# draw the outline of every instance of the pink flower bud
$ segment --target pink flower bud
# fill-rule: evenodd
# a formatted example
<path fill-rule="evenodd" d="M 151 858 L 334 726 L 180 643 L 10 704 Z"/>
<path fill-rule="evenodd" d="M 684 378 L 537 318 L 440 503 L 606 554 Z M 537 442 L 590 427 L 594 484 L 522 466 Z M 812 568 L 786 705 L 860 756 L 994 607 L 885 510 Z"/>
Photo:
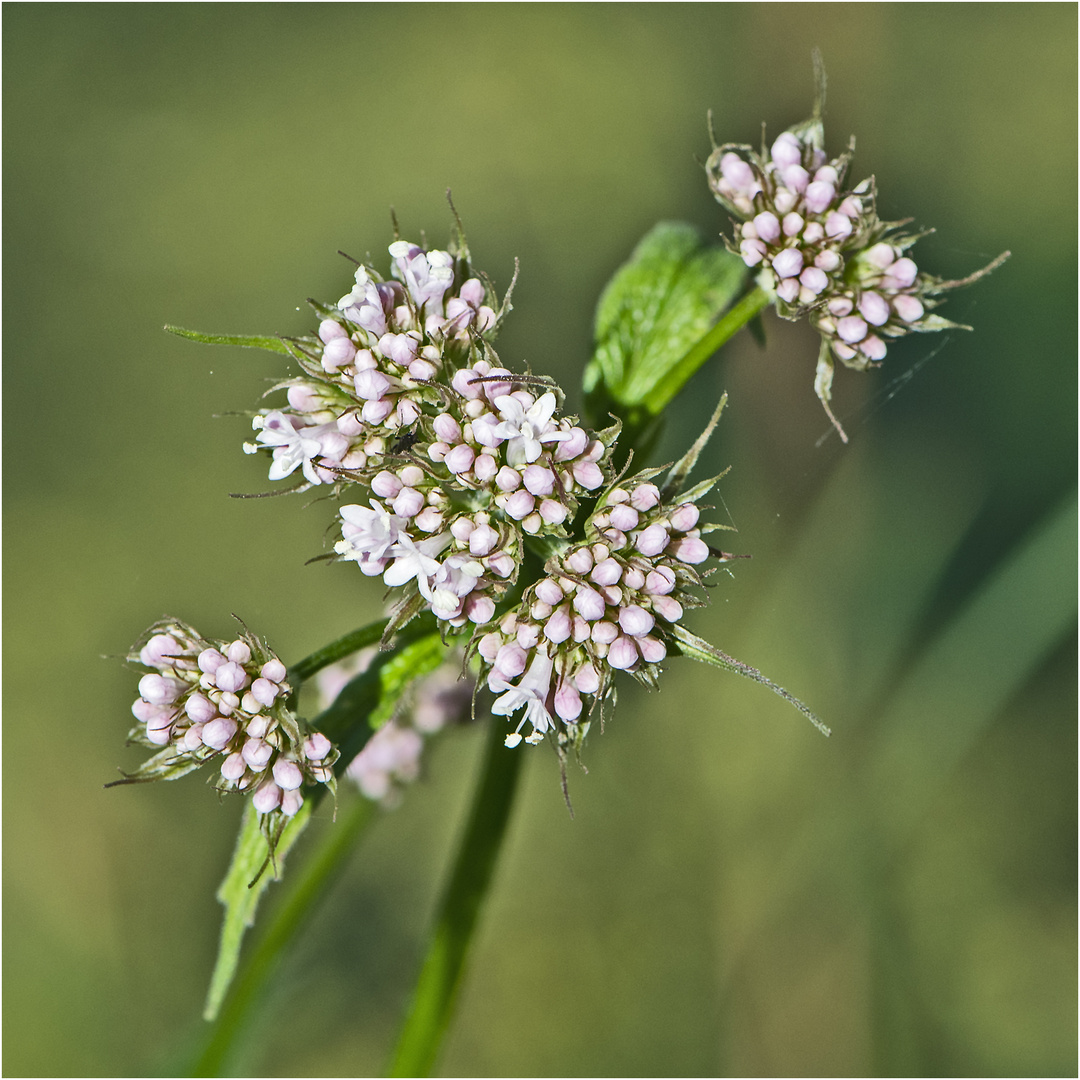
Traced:
<path fill-rule="evenodd" d="M 525 649 L 517 644 L 510 643 L 500 647 L 492 667 L 505 679 L 510 680 L 522 674 L 526 669 L 528 658 Z"/>
<path fill-rule="evenodd" d="M 840 211 L 832 211 L 825 220 L 825 231 L 830 238 L 837 239 L 849 236 L 853 230 L 852 220 Z"/>
<path fill-rule="evenodd" d="M 443 514 L 435 506 L 427 506 L 415 517 L 414 522 L 417 528 L 423 532 L 430 533 L 438 531 L 442 526 L 444 522 Z"/>
<path fill-rule="evenodd" d="M 446 455 L 444 462 L 451 473 L 458 474 L 464 473 L 470 469 L 476 456 L 475 450 L 467 444 L 460 444 L 453 447 Z"/>
<path fill-rule="evenodd" d="M 321 361 L 324 370 L 331 372 L 352 362 L 356 353 L 356 347 L 346 335 L 337 338 L 326 344 L 323 350 Z"/>
<path fill-rule="evenodd" d="M 471 532 L 468 538 L 469 550 L 472 555 L 481 556 L 491 554 L 499 540 L 499 534 L 490 525 L 482 524 L 475 527 Z"/>
<path fill-rule="evenodd" d="M 393 501 L 392 506 L 395 515 L 407 518 L 415 516 L 425 506 L 425 498 L 420 492 L 413 488 L 406 487 L 402 489 Z"/>
<path fill-rule="evenodd" d="M 669 541 L 669 535 L 666 529 L 658 523 L 646 527 L 635 539 L 635 546 L 640 553 L 647 557 L 654 557 L 664 551 Z"/>
<path fill-rule="evenodd" d="M 810 179 L 810 175 L 807 170 L 797 163 L 784 168 L 781 173 L 784 185 L 790 189 L 801 194 L 805 191 Z"/>
<path fill-rule="evenodd" d="M 501 635 L 495 632 L 491 632 L 481 638 L 477 646 L 477 650 L 484 660 L 490 664 L 494 662 L 496 656 L 503 643 Z"/>
<path fill-rule="evenodd" d="M 823 240 L 825 235 L 823 226 L 820 223 L 811 221 L 805 228 L 803 232 L 803 240 L 805 245 L 813 245 L 817 244 Z"/>
<path fill-rule="evenodd" d="M 482 625 L 490 621 L 495 612 L 495 602 L 489 597 L 469 597 L 464 603 L 464 611 L 468 620 L 478 625 Z"/>
<path fill-rule="evenodd" d="M 775 214 L 770 211 L 766 211 L 756 215 L 753 220 L 753 224 L 759 238 L 766 243 L 775 243 L 781 235 L 781 225 Z"/>
<path fill-rule="evenodd" d="M 637 527 L 639 520 L 639 513 L 628 504 L 622 504 L 612 508 L 610 515 L 610 522 L 613 527 L 625 533 Z"/>
<path fill-rule="evenodd" d="M 186 684 L 175 679 L 162 676 L 158 674 L 147 674 L 141 678 L 138 687 L 141 697 L 155 705 L 166 705 L 176 701 L 186 688 Z"/>
<path fill-rule="evenodd" d="M 235 721 L 229 718 L 219 717 L 205 724 L 202 733 L 202 740 L 204 744 L 218 751 L 223 750 L 233 738 L 237 731 L 237 725 Z"/>
<path fill-rule="evenodd" d="M 661 565 L 651 570 L 647 575 L 644 588 L 647 593 L 654 596 L 672 593 L 676 583 L 676 575 L 670 567 Z"/>
<path fill-rule="evenodd" d="M 218 688 L 224 691 L 233 693 L 247 686 L 249 678 L 244 668 L 235 662 L 228 662 L 218 667 L 214 674 L 215 682 Z"/>
<path fill-rule="evenodd" d="M 837 324 L 837 334 L 844 341 L 850 344 L 854 344 L 860 341 L 866 336 L 867 330 L 866 322 L 858 316 L 852 315 L 839 320 Z"/>
<path fill-rule="evenodd" d="M 521 484 L 521 475 L 517 470 L 507 466 L 503 466 L 498 472 L 495 478 L 496 485 L 502 492 L 512 492 L 517 490 Z"/>
<path fill-rule="evenodd" d="M 805 223 L 804 218 L 796 212 L 790 212 L 784 216 L 782 223 L 783 234 L 788 237 L 792 237 L 797 236 L 802 229 Z"/>
<path fill-rule="evenodd" d="M 590 579 L 598 585 L 603 586 L 615 585 L 622 578 L 622 567 L 618 561 L 609 557 L 596 565 L 590 575 Z"/>
<path fill-rule="evenodd" d="M 909 288 L 917 280 L 918 272 L 916 264 L 909 258 L 897 259 L 889 268 L 881 282 L 888 288 L 897 289 Z"/>
<path fill-rule="evenodd" d="M 826 287 L 828 283 L 828 278 L 825 272 L 818 268 L 812 266 L 803 270 L 799 278 L 800 283 L 816 295 L 820 294 Z"/>
<path fill-rule="evenodd" d="M 262 713 L 252 716 L 252 718 L 245 727 L 246 734 L 254 738 L 264 738 L 272 724 L 272 718 Z"/>
<path fill-rule="evenodd" d="M 535 586 L 535 593 L 538 599 L 547 604 L 553 607 L 562 602 L 564 595 L 562 590 L 556 581 L 551 578 L 544 578 Z"/>
<path fill-rule="evenodd" d="M 281 802 L 282 796 L 282 790 L 278 785 L 272 782 L 265 782 L 255 791 L 252 801 L 256 811 L 261 814 L 265 814 L 277 809 Z"/>
<path fill-rule="evenodd" d="M 838 209 L 843 214 L 853 219 L 858 218 L 862 212 L 862 204 L 860 199 L 853 195 L 845 198 L 841 203 Z"/>
<path fill-rule="evenodd" d="M 799 199 L 799 195 L 795 192 L 785 187 L 781 186 L 777 188 L 773 201 L 773 204 L 779 214 L 784 214 L 793 209 Z"/>
<path fill-rule="evenodd" d="M 275 781 L 283 790 L 294 790 L 300 788 L 303 782 L 303 775 L 296 762 L 280 757 L 274 765 L 272 772 Z"/>
<path fill-rule="evenodd" d="M 600 682 L 598 674 L 594 666 L 587 662 L 575 672 L 573 679 L 575 687 L 582 693 L 595 694 L 599 688 Z"/>
<path fill-rule="evenodd" d="M 275 683 L 280 683 L 285 679 L 287 672 L 285 665 L 278 658 L 273 658 L 265 663 L 260 670 L 261 677 Z"/>
<path fill-rule="evenodd" d="M 771 149 L 771 157 L 776 166 L 781 169 L 801 162 L 802 154 L 802 145 L 797 136 L 790 132 L 783 132 L 774 142 Z"/>
<path fill-rule="evenodd" d="M 255 680 L 252 684 L 250 692 L 259 704 L 268 707 L 272 705 L 278 694 L 278 688 L 276 684 L 264 678 L 260 678 Z"/>
<path fill-rule="evenodd" d="M 484 483 L 491 481 L 497 474 L 499 468 L 497 460 L 490 454 L 483 453 L 476 457 L 473 464 L 473 471 L 478 480 Z"/>
<path fill-rule="evenodd" d="M 834 250 L 829 249 L 823 251 L 816 257 L 814 262 L 815 266 L 821 269 L 827 273 L 831 273 L 837 270 L 842 264 L 842 257 Z"/>
<path fill-rule="evenodd" d="M 636 639 L 636 643 L 641 652 L 642 658 L 649 663 L 660 663 L 666 657 L 667 651 L 663 642 L 651 636 L 646 636 Z"/>
<path fill-rule="evenodd" d="M 633 604 L 620 608 L 618 618 L 619 624 L 625 635 L 633 637 L 638 637 L 650 632 L 655 624 L 655 620 L 652 614 L 638 605 Z"/>
<path fill-rule="evenodd" d="M 824 212 L 834 199 L 836 194 L 834 184 L 821 180 L 816 180 L 807 186 L 804 197 L 805 206 L 809 212 L 817 214 Z"/>
<path fill-rule="evenodd" d="M 722 175 L 736 190 L 745 191 L 753 187 L 757 181 L 753 170 L 750 165 L 733 152 L 728 152 L 722 156 L 720 166 Z"/>
<path fill-rule="evenodd" d="M 628 589 L 634 591 L 642 590 L 646 581 L 644 572 L 636 567 L 631 566 L 624 571 L 623 580 L 623 585 Z"/>
<path fill-rule="evenodd" d="M 539 511 L 543 521 L 550 525 L 555 525 L 562 524 L 568 516 L 569 510 L 564 504 L 552 499 L 543 499 L 540 504 Z"/>
<path fill-rule="evenodd" d="M 780 279 L 796 277 L 803 268 L 803 256 L 801 251 L 796 248 L 786 248 L 775 256 L 772 260 L 772 268 Z"/>
<path fill-rule="evenodd" d="M 608 620 L 602 620 L 595 623 L 592 628 L 591 633 L 592 640 L 599 645 L 610 645 L 619 635 L 619 630 L 615 623 Z"/>
<path fill-rule="evenodd" d="M 672 529 L 679 532 L 688 532 L 696 526 L 700 516 L 700 511 L 694 503 L 686 503 L 679 506 L 670 514 L 669 519 Z"/>
<path fill-rule="evenodd" d="M 234 753 L 229 755 L 223 760 L 220 770 L 222 777 L 227 780 L 235 782 L 241 778 L 246 771 L 246 764 L 240 753 Z"/>
<path fill-rule="evenodd" d="M 282 799 L 280 808 L 282 813 L 289 817 L 293 817 L 299 811 L 302 806 L 304 801 L 302 793 L 298 790 L 285 790 L 282 795 Z"/>
<path fill-rule="evenodd" d="M 606 603 L 603 596 L 599 592 L 584 586 L 578 586 L 573 602 L 574 609 L 580 615 L 591 622 L 603 617 L 606 610 Z"/>
<path fill-rule="evenodd" d="M 654 612 L 669 623 L 677 623 L 683 615 L 683 606 L 671 595 L 655 595 L 652 600 L 651 605 Z"/>
<path fill-rule="evenodd" d="M 638 649 L 631 638 L 620 636 L 611 644 L 607 658 L 609 665 L 617 670 L 628 670 L 636 664 L 639 657 Z"/>
<path fill-rule="evenodd" d="M 572 471 L 575 480 L 583 487 L 588 490 L 594 490 L 604 483 L 603 471 L 592 461 L 581 461 L 574 464 Z"/>
<path fill-rule="evenodd" d="M 554 696 L 554 706 L 556 714 L 565 721 L 572 722 L 581 714 L 582 706 L 580 695 L 573 685 L 565 681 L 559 683 Z"/>
<path fill-rule="evenodd" d="M 379 401 L 391 388 L 391 381 L 386 375 L 374 368 L 357 371 L 354 380 L 354 386 L 357 396 L 369 402 Z"/>
<path fill-rule="evenodd" d="M 913 323 L 919 320 L 924 315 L 924 306 L 917 297 L 906 294 L 900 294 L 892 298 L 892 305 L 899 317 L 905 322 Z"/>
<path fill-rule="evenodd" d="M 174 665 L 175 659 L 183 652 L 183 648 L 175 638 L 167 634 L 158 634 L 152 636 L 141 650 L 139 658 L 141 663 L 148 667 L 170 667 Z"/>
<path fill-rule="evenodd" d="M 324 344 L 328 344 L 333 340 L 347 337 L 346 331 L 336 320 L 327 318 L 320 322 L 318 333 L 319 338 Z"/>
<path fill-rule="evenodd" d="M 704 561 L 709 555 L 708 546 L 700 538 L 686 537 L 677 541 L 668 547 L 668 552 L 681 561 L 690 564 L 696 564 Z"/>
<path fill-rule="evenodd" d="M 519 489 L 506 497 L 503 506 L 508 516 L 516 520 L 520 521 L 532 513 L 535 507 L 535 498 L 524 489 Z"/>
<path fill-rule="evenodd" d="M 800 294 L 800 285 L 798 279 L 794 277 L 789 277 L 779 282 L 776 288 L 776 291 L 779 298 L 789 303 L 794 303 L 798 298 Z"/>
<path fill-rule="evenodd" d="M 193 723 L 205 723 L 214 718 L 217 714 L 216 706 L 205 696 L 199 693 L 194 693 L 189 696 L 185 704 L 185 711 Z"/>
<path fill-rule="evenodd" d="M 485 566 L 501 578 L 508 578 L 513 574 L 516 568 L 517 564 L 513 556 L 506 552 L 503 552 L 496 555 L 491 556 L 485 560 Z"/>
<path fill-rule="evenodd" d="M 873 326 L 882 326 L 888 321 L 890 314 L 889 304 L 881 295 L 875 292 L 866 292 L 859 297 L 858 308 L 865 321 Z"/>
<path fill-rule="evenodd" d="M 304 744 L 304 755 L 310 761 L 321 761 L 328 755 L 332 748 L 330 741 L 322 733 L 316 732 L 307 738 Z"/>
<path fill-rule="evenodd" d="M 146 739 L 154 745 L 165 746 L 171 741 L 171 731 L 169 727 L 165 727 L 160 729 L 152 729 L 148 727 L 146 734 Z"/>
<path fill-rule="evenodd" d="M 394 499 L 404 486 L 401 481 L 394 473 L 384 470 L 376 474 L 372 479 L 370 484 L 372 493 L 382 498 Z"/>
<path fill-rule="evenodd" d="M 764 242 L 758 239 L 744 239 L 740 242 L 739 253 L 748 267 L 754 267 L 762 262 L 767 253 L 767 248 Z"/>
<path fill-rule="evenodd" d="M 587 547 L 581 547 L 574 550 L 567 555 L 565 559 L 567 567 L 575 573 L 583 575 L 588 573 L 592 568 L 594 564 L 593 555 Z"/>
<path fill-rule="evenodd" d="M 559 644 L 571 637 L 572 627 L 572 620 L 566 605 L 558 607 L 547 620 L 544 627 L 544 635 L 555 644 Z"/>
<path fill-rule="evenodd" d="M 250 662 L 251 658 L 251 650 L 247 642 L 241 639 L 237 639 L 230 643 L 226 649 L 226 655 L 228 660 L 236 664 L 244 665 Z"/>
<path fill-rule="evenodd" d="M 572 427 L 569 432 L 570 437 L 555 444 L 554 461 L 559 462 L 568 461 L 581 455 L 586 449 L 589 443 L 588 435 L 585 430 L 579 427 Z"/>
<path fill-rule="evenodd" d="M 261 739 L 248 738 L 245 742 L 241 752 L 244 759 L 254 772 L 260 772 L 265 768 L 273 754 L 273 746 Z"/>
<path fill-rule="evenodd" d="M 656 485 L 649 483 L 644 483 L 634 488 L 630 496 L 630 505 L 640 512 L 646 512 L 660 503 L 660 493 Z"/>
<path fill-rule="evenodd" d="M 863 353 L 868 359 L 875 361 L 879 361 L 883 360 L 886 354 L 887 348 L 884 342 L 875 335 L 868 335 L 859 345 L 859 351 Z"/>
<path fill-rule="evenodd" d="M 454 390 L 467 399 L 476 399 L 482 396 L 484 384 L 477 379 L 478 375 L 483 374 L 478 368 L 469 368 L 458 370 L 451 379 L 451 384 Z"/>
<path fill-rule="evenodd" d="M 212 674 L 225 662 L 225 658 L 216 648 L 208 648 L 200 652 L 197 661 L 199 669 L 205 673 Z"/>
<path fill-rule="evenodd" d="M 523 649 L 528 650 L 535 648 L 539 640 L 539 628 L 536 624 L 528 623 L 522 623 L 518 625 L 515 637 L 518 645 Z"/>
<path fill-rule="evenodd" d="M 553 471 L 540 465 L 532 464 L 526 467 L 523 474 L 524 487 L 535 496 L 545 496 L 551 494 L 554 489 L 556 478 Z"/>

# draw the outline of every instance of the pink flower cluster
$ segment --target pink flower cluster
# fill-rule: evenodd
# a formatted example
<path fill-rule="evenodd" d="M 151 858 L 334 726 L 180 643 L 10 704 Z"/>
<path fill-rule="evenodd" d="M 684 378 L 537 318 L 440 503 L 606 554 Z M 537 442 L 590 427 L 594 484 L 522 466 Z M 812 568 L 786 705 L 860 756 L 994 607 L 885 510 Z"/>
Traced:
<path fill-rule="evenodd" d="M 415 424 L 427 406 L 438 407 L 442 398 L 433 385 L 449 361 L 454 368 L 467 359 L 480 335 L 493 333 L 499 320 L 489 288 L 472 271 L 467 258 L 438 250 L 426 251 L 406 240 L 390 244 L 393 278 L 385 282 L 371 267 L 359 266 L 353 288 L 333 308 L 315 305 L 322 316 L 317 337 L 299 338 L 291 344 L 305 377 L 288 382 L 288 410 L 264 410 L 253 418 L 256 440 L 244 445 L 247 452 L 271 451 L 270 480 L 283 480 L 300 468 L 307 484 L 337 483 L 345 474 L 377 466 L 403 430 Z"/>
<path fill-rule="evenodd" d="M 331 781 L 336 752 L 323 734 L 303 732 L 285 703 L 290 691 L 284 664 L 258 638 L 246 633 L 229 643 L 203 640 L 192 628 L 176 620 L 165 620 L 152 627 L 144 643 L 128 659 L 152 670 L 139 681 L 140 696 L 131 709 L 139 724 L 131 733 L 132 740 L 162 749 L 127 779 L 136 780 L 178 777 L 210 760 L 219 760 L 218 790 L 252 792 L 255 809 L 263 816 L 277 812 L 286 817 L 294 816 L 303 804 L 303 786 Z"/>
<path fill-rule="evenodd" d="M 498 696 L 492 712 L 509 716 L 524 708 L 523 718 L 505 741 L 511 747 L 522 742 L 521 728 L 527 721 L 533 729 L 524 741 L 538 743 L 549 730 L 559 733 L 560 721 L 567 741 L 577 744 L 585 732 L 580 723 L 586 699 L 591 699 L 590 710 L 610 694 L 614 671 L 626 671 L 651 686 L 668 651 L 668 627 L 681 619 L 685 603 L 700 603 L 689 591 L 702 580 L 695 568 L 710 556 L 710 549 L 702 538 L 696 501 L 712 484 L 699 485 L 690 495 L 668 504 L 657 487 L 643 477 L 610 489 L 600 501 L 585 527 L 586 541 L 548 560 L 546 576 L 527 589 L 520 609 L 501 618 L 497 628 L 480 638 L 477 648 L 486 665 L 487 686 Z"/>
<path fill-rule="evenodd" d="M 874 221 L 872 182 L 864 181 L 853 191 L 844 191 L 843 182 L 849 159 L 847 154 L 828 162 L 821 146 L 819 125 L 784 132 L 775 140 L 768 154 L 759 154 L 745 146 L 727 144 L 714 151 L 707 164 L 710 185 L 717 199 L 742 222 L 735 225 L 735 248 L 749 267 L 761 267 L 777 297 L 780 314 L 797 318 L 831 292 L 844 272 L 844 250 L 860 247 L 869 224 Z"/>

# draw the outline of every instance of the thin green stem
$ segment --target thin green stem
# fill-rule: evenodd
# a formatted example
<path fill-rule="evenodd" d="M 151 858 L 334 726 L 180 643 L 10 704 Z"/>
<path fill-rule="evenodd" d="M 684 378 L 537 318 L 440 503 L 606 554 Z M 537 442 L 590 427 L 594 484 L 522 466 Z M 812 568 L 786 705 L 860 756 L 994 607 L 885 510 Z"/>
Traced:
<path fill-rule="evenodd" d="M 649 412 L 655 415 L 661 413 L 696 371 L 724 344 L 738 331 L 760 314 L 771 302 L 771 298 L 759 287 L 755 287 L 724 314 L 718 321 L 667 373 L 662 381 L 643 403 Z"/>
<path fill-rule="evenodd" d="M 256 946 L 246 959 L 222 1008 L 212 1026 L 202 1051 L 192 1067 L 192 1075 L 198 1077 L 219 1076 L 238 1040 L 239 1031 L 248 1023 L 254 1007 L 289 943 L 303 924 L 310 910 L 323 895 L 340 872 L 357 838 L 372 819 L 376 805 L 365 798 L 357 798 L 332 828 L 327 829 L 321 844 L 304 863 Z"/>
<path fill-rule="evenodd" d="M 509 750 L 503 745 L 504 728 L 495 716 L 490 722 L 481 777 L 453 871 L 444 895 L 406 1019 L 388 1073 L 394 1077 L 427 1076 L 435 1064 L 442 1039 L 451 1018 L 477 920 L 493 874 L 509 818 L 523 758 L 521 750 Z"/>
<path fill-rule="evenodd" d="M 290 668 L 288 674 L 288 679 L 295 688 L 322 669 L 359 650 L 379 642 L 388 623 L 389 619 L 382 619 L 351 632 L 332 642 L 306 657 Z"/>

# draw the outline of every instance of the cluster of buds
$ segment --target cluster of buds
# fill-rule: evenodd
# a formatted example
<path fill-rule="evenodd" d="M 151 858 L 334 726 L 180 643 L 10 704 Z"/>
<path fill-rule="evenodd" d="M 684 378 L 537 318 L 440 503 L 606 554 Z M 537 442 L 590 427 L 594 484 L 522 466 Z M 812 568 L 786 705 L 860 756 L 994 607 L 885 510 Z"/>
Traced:
<path fill-rule="evenodd" d="M 246 632 L 231 642 L 209 641 L 185 624 L 171 618 L 153 625 L 127 659 L 151 670 L 139 681 L 139 695 L 131 709 L 138 722 L 129 735 L 130 741 L 161 749 L 138 769 L 117 784 L 176 778 L 212 761 L 219 766 L 214 784 L 220 791 L 252 793 L 253 805 L 273 834 L 284 820 L 295 815 L 303 804 L 305 786 L 333 783 L 332 767 L 338 754 L 323 734 L 306 730 L 286 705 L 291 692 L 284 665 L 258 637 Z"/>
<path fill-rule="evenodd" d="M 394 717 L 379 727 L 345 770 L 344 775 L 354 782 L 365 797 L 389 807 L 395 805 L 404 786 L 418 779 L 425 739 L 468 716 L 475 685 L 473 678 L 462 677 L 460 655 L 451 655 L 443 664 L 430 674 L 415 681 L 406 700 L 400 702 Z M 319 673 L 317 679 L 321 708 L 329 708 L 347 681 L 366 670 L 375 650 L 363 650 L 352 658 L 330 666 Z"/>
<path fill-rule="evenodd" d="M 714 526 L 700 527 L 697 501 L 713 487 L 715 477 L 676 497 L 669 483 L 663 492 L 651 482 L 655 469 L 606 490 L 585 525 L 585 540 L 548 559 L 545 576 L 526 590 L 520 609 L 503 617 L 496 628 L 479 639 L 477 649 L 484 661 L 487 685 L 498 697 L 491 711 L 509 717 L 524 708 L 522 719 L 505 741 L 510 748 L 522 742 L 521 728 L 528 722 L 532 729 L 523 741 L 537 744 L 552 730 L 560 745 L 581 746 L 593 710 L 612 695 L 614 672 L 624 671 L 653 687 L 671 641 L 670 630 L 681 618 L 685 607 L 702 603 L 693 589 L 703 582 L 697 567 L 713 554 L 722 561 L 732 556 L 712 550 L 700 536 Z"/>
<path fill-rule="evenodd" d="M 874 179 L 870 178 L 846 189 L 845 179 L 854 143 L 839 157 L 827 160 L 819 108 L 813 119 L 787 130 L 759 152 L 744 144 L 725 144 L 715 148 L 705 165 L 711 191 L 735 219 L 729 246 L 749 267 L 758 269 L 758 284 L 775 298 L 778 315 L 795 320 L 808 314 L 822 337 L 815 389 L 833 423 L 846 439 L 829 406 L 835 359 L 859 371 L 880 364 L 887 352 L 886 339 L 960 326 L 930 312 L 943 292 L 978 279 L 999 265 L 1007 253 L 977 273 L 958 281 L 946 281 L 922 272 L 906 252 L 921 236 L 901 233 L 904 222 L 883 222 L 876 216 Z"/>
<path fill-rule="evenodd" d="M 618 427 L 594 435 L 558 412 L 559 398 L 550 380 L 518 375 L 499 365 L 487 341 L 509 304 L 504 300 L 497 315 L 493 292 L 472 270 L 463 247 L 455 254 L 398 241 L 390 245 L 393 279 L 383 282 L 372 268 L 359 267 L 354 288 L 332 308 L 315 305 L 324 317 L 316 338 L 297 339 L 289 344 L 305 375 L 278 386 L 288 392 L 289 410 L 264 410 L 253 419 L 259 435 L 245 450 L 271 452 L 270 479 L 284 479 L 301 469 L 307 485 L 333 484 L 339 492 L 360 484 L 367 498 L 341 506 L 341 537 L 335 553 L 391 587 L 407 587 L 392 629 L 424 608 L 454 629 L 491 621 L 499 599 L 516 580 L 524 536 L 563 535 L 581 497 L 600 490 L 608 479 L 607 462 Z"/>

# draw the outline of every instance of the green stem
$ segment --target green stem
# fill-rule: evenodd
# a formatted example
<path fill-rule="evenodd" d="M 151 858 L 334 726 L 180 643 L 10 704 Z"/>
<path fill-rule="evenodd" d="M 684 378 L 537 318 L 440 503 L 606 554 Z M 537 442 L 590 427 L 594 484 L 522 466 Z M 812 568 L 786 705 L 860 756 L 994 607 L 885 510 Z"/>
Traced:
<path fill-rule="evenodd" d="M 248 956 L 224 1004 L 212 1026 L 202 1051 L 192 1068 L 192 1075 L 198 1077 L 219 1076 L 244 1027 L 286 947 L 303 923 L 309 912 L 340 872 L 357 838 L 371 820 L 375 810 L 375 804 L 364 798 L 357 798 L 332 828 L 327 829 L 322 843 L 304 863 L 255 948 Z"/>
<path fill-rule="evenodd" d="M 303 659 L 289 669 L 288 678 L 292 686 L 297 687 L 322 669 L 359 650 L 379 642 L 388 623 L 389 619 L 382 619 L 351 632 L 321 648 Z"/>
<path fill-rule="evenodd" d="M 389 1071 L 392 1077 L 427 1076 L 434 1066 L 443 1036 L 451 1017 L 480 910 L 488 890 L 508 822 L 524 754 L 521 749 L 509 750 L 503 745 L 504 729 L 498 718 L 491 718 L 482 773 L 453 872 L 442 901 L 408 1014 L 405 1020 Z"/>
<path fill-rule="evenodd" d="M 739 330 L 756 317 L 771 303 L 771 299 L 766 292 L 759 287 L 755 287 L 724 314 L 718 321 L 667 373 L 662 381 L 643 403 L 650 413 L 656 415 L 663 411 L 690 378 L 709 358 Z"/>

